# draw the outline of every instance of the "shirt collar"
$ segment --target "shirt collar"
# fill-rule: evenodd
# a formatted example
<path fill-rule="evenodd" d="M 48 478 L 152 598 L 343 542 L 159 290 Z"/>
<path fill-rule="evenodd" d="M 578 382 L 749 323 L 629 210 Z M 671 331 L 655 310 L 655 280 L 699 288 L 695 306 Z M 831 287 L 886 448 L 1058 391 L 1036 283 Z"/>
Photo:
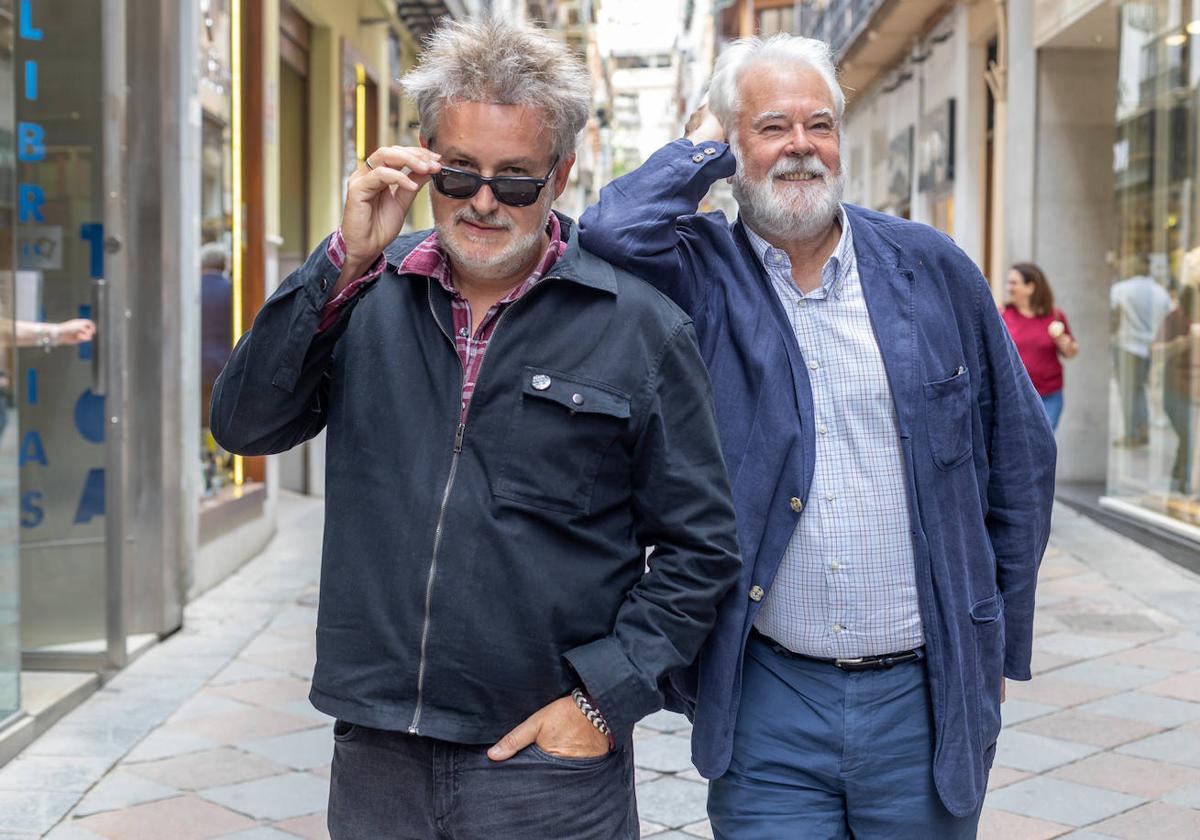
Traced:
<path fill-rule="evenodd" d="M 839 205 L 838 212 L 841 234 L 835 249 L 822 268 L 822 282 L 820 294 L 808 293 L 812 296 L 821 297 L 833 296 L 840 299 L 847 278 L 855 263 L 852 232 L 844 205 Z M 769 272 L 774 271 L 790 275 L 791 268 L 790 260 L 785 252 L 773 246 L 759 235 L 748 225 L 744 225 L 750 242 L 760 262 Z M 797 294 L 804 295 L 797 290 Z"/>

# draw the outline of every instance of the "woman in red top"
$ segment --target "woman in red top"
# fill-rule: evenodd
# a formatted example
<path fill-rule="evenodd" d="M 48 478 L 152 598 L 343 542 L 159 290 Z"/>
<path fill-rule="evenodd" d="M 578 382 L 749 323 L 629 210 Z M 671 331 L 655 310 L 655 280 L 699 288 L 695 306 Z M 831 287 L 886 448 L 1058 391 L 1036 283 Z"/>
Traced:
<path fill-rule="evenodd" d="M 1009 301 L 1002 315 L 1034 386 L 1041 397 L 1052 427 L 1056 429 L 1063 406 L 1063 370 L 1060 358 L 1072 359 L 1078 352 L 1078 345 L 1070 331 L 1065 315 L 1054 307 L 1053 293 L 1041 269 L 1032 263 L 1017 263 L 1010 270 L 1007 282 Z"/>

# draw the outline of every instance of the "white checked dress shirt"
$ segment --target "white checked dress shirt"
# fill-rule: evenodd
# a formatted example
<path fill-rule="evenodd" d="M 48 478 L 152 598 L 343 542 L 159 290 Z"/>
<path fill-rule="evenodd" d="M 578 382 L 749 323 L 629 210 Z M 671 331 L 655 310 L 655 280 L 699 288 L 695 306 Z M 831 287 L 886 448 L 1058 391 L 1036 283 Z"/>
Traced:
<path fill-rule="evenodd" d="M 747 228 L 748 236 L 777 293 L 808 369 L 814 406 L 816 461 L 808 499 L 754 627 L 796 653 L 822 658 L 853 658 L 918 648 L 924 643 L 915 582 L 914 555 L 902 457 L 893 399 L 862 291 L 850 226 L 842 209 L 840 242 L 822 270 L 821 287 L 803 295 L 793 283 L 789 257 Z"/>

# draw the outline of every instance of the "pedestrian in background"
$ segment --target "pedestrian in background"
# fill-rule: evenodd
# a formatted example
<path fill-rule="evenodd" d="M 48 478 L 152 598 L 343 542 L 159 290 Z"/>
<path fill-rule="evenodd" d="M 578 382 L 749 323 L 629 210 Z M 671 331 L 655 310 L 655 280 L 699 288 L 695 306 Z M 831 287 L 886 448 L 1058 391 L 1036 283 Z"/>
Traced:
<path fill-rule="evenodd" d="M 583 246 L 651 281 L 692 315 L 713 381 L 746 567 L 695 667 L 675 676 L 672 705 L 693 717 L 693 760 L 711 784 L 707 809 L 718 840 L 793 840 L 797 838 L 967 838 L 975 835 L 1000 727 L 1004 678 L 1030 680 L 1035 578 L 1049 536 L 1055 461 L 1054 436 L 979 270 L 947 237 L 932 228 L 841 203 L 845 176 L 840 144 L 844 103 L 827 43 L 781 34 L 737 41 L 717 60 L 706 109 L 689 120 L 688 135 L 655 152 L 641 167 L 607 185 L 580 222 Z M 731 176 L 740 216 L 733 225 L 720 213 L 698 214 L 697 205 L 715 182 Z"/>
<path fill-rule="evenodd" d="M 631 840 L 638 835 L 632 756 L 633 725 L 662 706 L 661 682 L 692 661 L 712 627 L 718 603 L 739 573 L 735 522 L 706 373 L 690 319 L 649 285 L 579 249 L 572 220 L 551 212 L 574 164 L 576 140 L 592 106 L 587 70 L 568 47 L 537 29 L 495 21 L 446 24 L 432 35 L 404 86 L 420 112 L 422 147 L 376 149 L 350 178 L 342 224 L 267 301 L 216 384 L 212 433 L 228 450 L 246 454 L 279 453 L 327 428 L 326 518 L 312 703 L 336 719 L 328 817 L 332 840 L 456 837 L 496 840 Z M 397 236 L 418 191 L 430 181 L 435 230 Z"/>
<path fill-rule="evenodd" d="M 1177 441 L 1171 474 L 1171 491 L 1191 496 L 1192 488 L 1192 394 L 1195 381 L 1192 350 L 1197 300 L 1196 285 L 1186 284 L 1181 287 L 1174 307 L 1164 320 L 1152 348 L 1162 358 L 1162 378 L 1163 408 L 1176 435 Z"/>
<path fill-rule="evenodd" d="M 1072 334 L 1065 314 L 1055 307 L 1053 292 L 1042 270 L 1033 263 L 1023 262 L 1012 265 L 1007 280 L 1008 302 L 1001 314 L 1016 346 L 1022 362 L 1044 406 L 1052 428 L 1056 430 L 1064 406 L 1063 393 L 1064 380 L 1061 359 L 1071 359 L 1077 355 L 1079 346 Z"/>
<path fill-rule="evenodd" d="M 1150 260 L 1144 255 L 1138 255 L 1135 269 L 1143 272 L 1114 283 L 1110 290 L 1111 331 L 1114 338 L 1114 367 L 1121 402 L 1123 425 L 1122 435 L 1113 442 L 1120 447 L 1140 447 L 1148 443 L 1149 417 L 1147 387 L 1150 371 L 1151 347 L 1173 305 L 1170 293 L 1148 273 Z"/>

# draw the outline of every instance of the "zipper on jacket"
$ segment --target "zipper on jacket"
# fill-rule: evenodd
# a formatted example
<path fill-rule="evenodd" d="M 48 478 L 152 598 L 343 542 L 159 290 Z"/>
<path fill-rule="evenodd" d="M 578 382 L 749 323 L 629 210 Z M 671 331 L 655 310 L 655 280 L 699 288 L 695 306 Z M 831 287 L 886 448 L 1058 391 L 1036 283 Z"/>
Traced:
<path fill-rule="evenodd" d="M 417 681 L 417 698 L 412 722 L 408 730 L 409 734 L 417 734 L 423 705 L 423 689 L 427 660 L 427 648 L 431 617 L 431 608 L 434 579 L 439 551 L 442 538 L 445 514 L 456 474 L 465 432 L 465 423 L 460 421 L 455 434 L 452 460 L 448 477 L 444 490 L 435 530 L 435 534 L 424 602 L 424 618 L 420 646 L 420 656 Z"/>
<path fill-rule="evenodd" d="M 423 689 L 427 663 L 427 647 L 431 621 L 431 610 L 434 579 L 443 532 L 445 515 L 456 474 L 466 428 L 466 415 L 462 415 L 455 432 L 452 460 L 438 515 L 425 596 L 423 625 L 421 636 L 417 683 L 417 695 L 413 719 L 408 729 L 408 734 L 417 735 L 423 708 Z M 510 311 L 536 291 L 536 287 L 531 289 L 520 299 L 508 305 L 498 317 L 489 342 L 494 338 L 502 320 Z M 429 307 L 435 321 L 451 345 L 457 359 L 457 347 L 453 338 L 445 330 L 433 309 L 432 292 L 432 280 L 430 280 Z M 489 356 L 485 354 L 476 376 L 476 388 Z M 466 374 L 464 369 L 460 383 L 460 397 Z"/>

